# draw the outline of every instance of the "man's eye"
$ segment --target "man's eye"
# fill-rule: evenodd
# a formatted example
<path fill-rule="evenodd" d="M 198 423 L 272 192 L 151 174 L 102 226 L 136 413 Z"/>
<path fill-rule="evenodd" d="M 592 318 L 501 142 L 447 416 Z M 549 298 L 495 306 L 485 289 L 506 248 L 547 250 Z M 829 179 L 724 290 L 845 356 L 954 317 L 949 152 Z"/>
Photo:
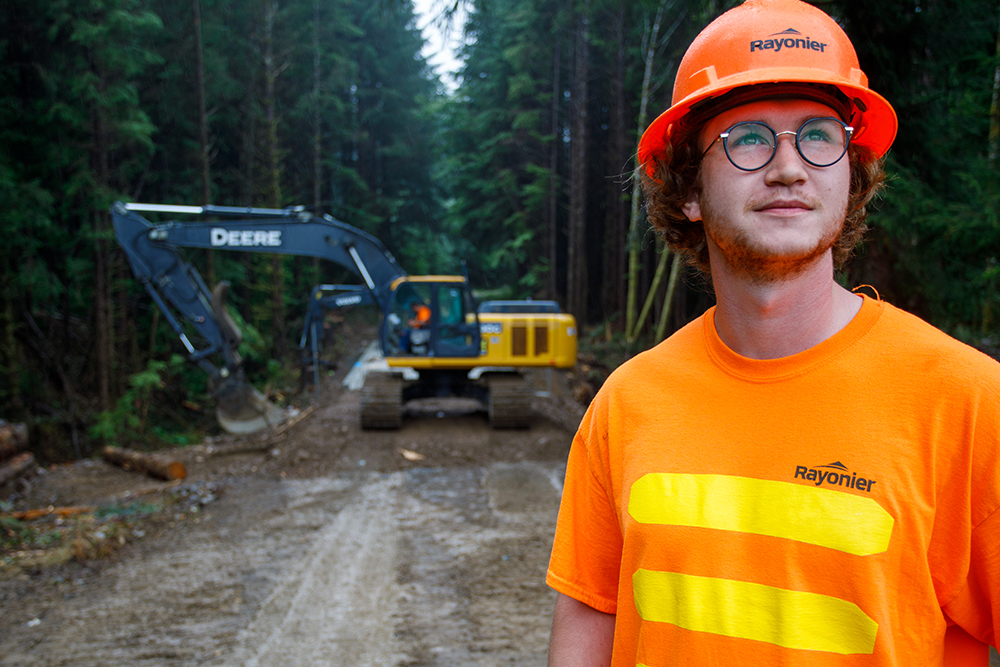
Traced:
<path fill-rule="evenodd" d="M 747 133 L 733 134 L 730 135 L 730 141 L 732 145 L 739 147 L 770 146 L 770 139 L 765 134 L 754 132 L 745 132 Z"/>
<path fill-rule="evenodd" d="M 808 142 L 830 144 L 839 144 L 843 143 L 843 132 L 842 127 L 829 119 L 824 119 L 811 120 L 803 126 L 799 134 L 799 143 Z"/>
<path fill-rule="evenodd" d="M 807 142 L 813 142 L 832 143 L 834 140 L 833 136 L 828 132 L 819 128 L 811 128 L 801 136 L 800 141 Z"/>

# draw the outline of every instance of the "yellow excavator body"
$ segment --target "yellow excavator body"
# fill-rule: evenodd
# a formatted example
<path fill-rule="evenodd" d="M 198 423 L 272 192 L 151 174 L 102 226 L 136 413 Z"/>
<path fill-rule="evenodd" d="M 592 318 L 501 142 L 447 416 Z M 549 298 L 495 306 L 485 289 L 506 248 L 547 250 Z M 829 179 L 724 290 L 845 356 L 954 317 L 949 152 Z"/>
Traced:
<path fill-rule="evenodd" d="M 471 370 L 475 368 L 570 368 L 575 364 L 577 355 L 577 328 L 575 318 L 569 314 L 560 312 L 554 302 L 487 302 L 499 305 L 494 309 L 480 309 L 478 313 L 460 297 L 468 294 L 466 279 L 462 276 L 431 275 L 399 277 L 392 284 L 385 360 L 391 368 L 412 368 L 418 370 Z M 414 331 L 403 333 L 409 327 L 422 326 L 407 318 L 414 302 L 432 306 L 435 314 L 430 327 L 438 338 L 447 338 L 454 344 L 449 346 L 421 345 L 413 345 Z M 479 341 L 473 338 L 478 319 Z"/>
<path fill-rule="evenodd" d="M 577 331 L 575 317 L 566 313 L 490 313 L 479 315 L 481 346 L 480 357 L 400 356 L 387 357 L 388 366 L 395 368 L 469 370 L 479 367 L 552 368 L 572 368 L 577 359 Z"/>

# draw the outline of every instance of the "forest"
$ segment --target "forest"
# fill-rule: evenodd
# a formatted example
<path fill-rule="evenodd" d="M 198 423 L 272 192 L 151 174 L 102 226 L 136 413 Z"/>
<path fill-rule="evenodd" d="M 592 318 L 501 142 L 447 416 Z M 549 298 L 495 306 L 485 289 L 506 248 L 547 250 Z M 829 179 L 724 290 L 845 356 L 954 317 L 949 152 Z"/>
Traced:
<path fill-rule="evenodd" d="M 410 0 L 8 0 L 0 5 L 0 193 L 2 200 L 0 262 L 0 419 L 29 423 L 48 461 L 85 456 L 107 441 L 183 443 L 206 424 L 207 390 L 202 372 L 186 361 L 175 336 L 132 274 L 111 230 L 109 207 L 116 200 L 178 204 L 277 207 L 300 205 L 364 229 L 383 241 L 409 273 L 459 273 L 464 261 L 481 296 L 554 298 L 583 325 L 581 336 L 620 341 L 625 354 L 650 346 L 712 304 L 711 289 L 666 253 L 643 218 L 641 198 L 633 178 L 635 146 L 641 129 L 669 104 L 674 69 L 694 35 L 735 0 L 441 0 L 437 18 L 464 36 L 456 89 L 443 85 L 420 53 L 424 42 Z M 870 220 L 873 232 L 839 277 L 845 285 L 872 285 L 885 300 L 914 312 L 968 343 L 994 350 L 1000 333 L 1000 178 L 1000 6 L 977 0 L 816 0 L 850 35 L 871 85 L 896 107 L 901 129 L 888 159 L 889 185 Z M 338 280 L 338 268 L 298 258 L 191 252 L 207 283 L 232 282 L 231 310 L 245 332 L 242 351 L 254 381 L 279 383 L 295 366 L 304 302 L 313 284 Z"/>

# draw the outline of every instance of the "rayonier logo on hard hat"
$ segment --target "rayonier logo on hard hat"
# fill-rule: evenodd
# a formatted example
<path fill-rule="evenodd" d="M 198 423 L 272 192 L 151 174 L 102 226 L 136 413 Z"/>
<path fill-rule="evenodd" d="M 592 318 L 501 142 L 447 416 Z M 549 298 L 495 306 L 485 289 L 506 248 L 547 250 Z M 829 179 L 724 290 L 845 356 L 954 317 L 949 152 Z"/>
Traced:
<path fill-rule="evenodd" d="M 815 41 L 794 29 L 790 28 L 784 31 L 770 35 L 767 39 L 757 40 L 751 41 L 750 46 L 751 53 L 759 50 L 772 50 L 779 52 L 783 49 L 804 49 L 824 52 L 825 48 L 828 44 Z"/>

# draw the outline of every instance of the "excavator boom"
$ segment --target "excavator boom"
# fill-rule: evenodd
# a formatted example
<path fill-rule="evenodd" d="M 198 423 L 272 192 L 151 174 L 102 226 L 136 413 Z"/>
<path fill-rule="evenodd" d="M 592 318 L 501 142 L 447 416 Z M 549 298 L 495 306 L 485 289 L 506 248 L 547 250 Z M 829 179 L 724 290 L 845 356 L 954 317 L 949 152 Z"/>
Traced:
<path fill-rule="evenodd" d="M 245 381 L 238 352 L 239 332 L 225 310 L 226 283 L 210 290 L 195 268 L 179 253 L 182 247 L 319 257 L 349 269 L 362 281 L 358 286 L 336 286 L 352 290 L 351 302 L 384 304 L 389 284 L 405 274 L 386 247 L 372 235 L 328 216 L 315 216 L 300 209 L 268 209 L 208 206 L 200 207 L 116 202 L 111 210 L 115 233 L 136 276 L 159 307 L 189 353 L 189 358 L 209 374 L 215 387 L 218 421 L 227 431 L 241 433 L 254 431 L 283 419 L 283 414 Z M 139 213 L 193 216 L 193 221 L 152 223 Z M 185 321 L 195 328 L 202 340 L 192 343 L 185 330 Z M 214 355 L 222 357 L 221 366 L 212 362 Z"/>

